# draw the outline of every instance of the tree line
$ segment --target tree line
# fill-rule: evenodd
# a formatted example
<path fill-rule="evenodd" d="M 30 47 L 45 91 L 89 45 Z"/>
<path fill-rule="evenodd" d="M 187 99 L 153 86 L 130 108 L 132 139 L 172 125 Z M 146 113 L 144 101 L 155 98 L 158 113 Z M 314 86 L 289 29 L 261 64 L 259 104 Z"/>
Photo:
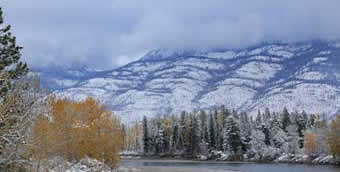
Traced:
<path fill-rule="evenodd" d="M 149 119 L 145 116 L 142 122 L 143 132 L 136 140 L 140 140 L 141 145 L 141 151 L 146 155 L 169 156 L 178 156 L 190 158 L 196 158 L 203 155 L 208 157 L 219 156 L 223 155 L 225 160 L 243 160 L 241 159 L 270 161 L 275 159 L 284 154 L 307 154 L 312 157 L 322 154 L 330 154 L 336 156 L 340 155 L 339 133 L 340 131 L 340 116 L 337 116 L 329 125 L 323 115 L 318 115 L 308 114 L 304 111 L 298 112 L 289 112 L 285 107 L 281 113 L 271 112 L 267 107 L 264 112 L 260 112 L 253 118 L 244 112 L 240 113 L 228 109 L 223 106 L 222 107 L 209 112 L 202 110 L 198 112 L 189 113 L 184 111 L 178 115 L 165 115 L 160 117 Z"/>

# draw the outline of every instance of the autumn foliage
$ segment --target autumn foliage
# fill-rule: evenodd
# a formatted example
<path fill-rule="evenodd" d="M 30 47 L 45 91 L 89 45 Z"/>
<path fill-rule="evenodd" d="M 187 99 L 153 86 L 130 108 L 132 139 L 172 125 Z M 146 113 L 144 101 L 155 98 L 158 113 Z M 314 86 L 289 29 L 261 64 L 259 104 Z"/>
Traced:
<path fill-rule="evenodd" d="M 328 138 L 327 136 L 328 145 L 330 153 L 336 156 L 339 156 L 340 158 L 340 115 L 337 115 L 335 120 L 332 121 L 328 132 Z"/>
<path fill-rule="evenodd" d="M 40 161 L 55 156 L 60 156 L 70 161 L 76 161 L 87 156 L 104 162 L 113 166 L 117 165 L 119 161 L 119 156 L 118 154 L 123 146 L 124 137 L 120 126 L 120 120 L 116 117 L 102 105 L 99 102 L 92 98 L 87 98 L 86 100 L 79 102 L 75 102 L 64 99 L 51 98 L 49 101 L 50 111 L 48 115 L 41 115 L 37 120 L 33 129 L 32 143 L 31 150 L 34 158 Z"/>
<path fill-rule="evenodd" d="M 319 137 L 318 135 L 311 132 L 309 132 L 305 134 L 305 140 L 304 145 L 306 153 L 312 155 L 318 153 L 320 145 L 319 142 Z"/>

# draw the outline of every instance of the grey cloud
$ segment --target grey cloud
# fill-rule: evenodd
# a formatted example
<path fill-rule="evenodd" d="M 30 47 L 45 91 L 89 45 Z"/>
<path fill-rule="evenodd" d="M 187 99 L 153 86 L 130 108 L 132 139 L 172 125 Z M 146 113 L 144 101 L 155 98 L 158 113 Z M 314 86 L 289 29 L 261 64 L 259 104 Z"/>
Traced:
<path fill-rule="evenodd" d="M 19 41 L 25 48 L 24 52 L 28 62 L 34 66 L 46 64 L 51 62 L 63 64 L 80 62 L 103 68 L 107 68 L 124 64 L 133 60 L 150 49 L 167 48 L 239 48 L 266 41 L 302 41 L 312 39 L 334 40 L 340 38 L 340 10 L 336 9 L 340 6 L 340 0 L 280 0 L 276 1 L 262 0 L 211 0 L 207 1 L 187 0 L 123 0 L 101 1 L 79 0 L 27 0 L 23 1 L 15 0 L 7 0 L 0 5 L 4 7 L 7 22 L 13 25 L 13 30 Z"/>

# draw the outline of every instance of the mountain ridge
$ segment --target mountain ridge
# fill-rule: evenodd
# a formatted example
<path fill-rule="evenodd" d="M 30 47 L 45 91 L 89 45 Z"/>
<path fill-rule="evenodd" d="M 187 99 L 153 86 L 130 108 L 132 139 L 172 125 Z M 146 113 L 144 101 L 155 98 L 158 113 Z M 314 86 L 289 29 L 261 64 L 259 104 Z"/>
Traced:
<path fill-rule="evenodd" d="M 340 60 L 340 44 L 336 42 L 311 41 L 302 43 L 267 43 L 238 50 L 226 49 L 197 51 L 193 50 L 155 50 L 148 53 L 139 60 L 109 71 L 92 72 L 86 79 L 80 78 L 78 84 L 63 88 L 58 86 L 53 89 L 58 95 L 78 100 L 90 95 L 99 99 L 115 112 L 121 115 L 126 120 L 140 119 L 143 115 L 152 116 L 168 113 L 178 113 L 183 110 L 190 111 L 197 109 L 208 109 L 218 106 L 224 105 L 229 108 L 254 114 L 260 109 L 267 107 L 275 111 L 280 111 L 285 106 L 291 110 L 305 110 L 310 113 L 326 113 L 329 117 L 337 113 L 340 108 Z M 42 78 L 47 83 L 52 82 Z"/>

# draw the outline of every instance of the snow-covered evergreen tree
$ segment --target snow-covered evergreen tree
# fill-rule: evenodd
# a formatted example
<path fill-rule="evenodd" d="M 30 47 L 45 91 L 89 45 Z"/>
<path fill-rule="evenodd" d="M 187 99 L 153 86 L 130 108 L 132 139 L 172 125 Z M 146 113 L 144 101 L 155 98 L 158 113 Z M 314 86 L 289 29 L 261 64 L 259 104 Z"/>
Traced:
<path fill-rule="evenodd" d="M 173 152 L 180 149 L 179 142 L 179 134 L 180 136 L 179 132 L 179 128 L 177 124 L 175 124 L 173 128 L 173 131 L 171 141 L 171 149 Z"/>
<path fill-rule="evenodd" d="M 149 151 L 149 140 L 148 127 L 148 123 L 147 118 L 148 117 L 144 116 L 143 121 L 143 147 L 144 153 L 148 153 Z"/>
<path fill-rule="evenodd" d="M 226 118 L 224 133 L 223 142 L 223 148 L 225 152 L 229 152 L 233 154 L 234 154 L 238 153 L 241 149 L 241 142 L 240 131 L 238 123 L 233 116 L 228 116 L 230 117 Z"/>
<path fill-rule="evenodd" d="M 157 126 L 158 124 L 157 129 L 155 137 L 155 151 L 157 154 L 162 153 L 166 152 L 165 151 L 165 144 L 164 129 L 159 120 L 157 124 Z"/>
<path fill-rule="evenodd" d="M 282 117 L 282 121 L 281 123 L 282 125 L 282 129 L 287 132 L 287 127 L 291 124 L 290 115 L 286 107 L 283 109 Z"/>
<path fill-rule="evenodd" d="M 240 115 L 240 127 L 241 143 L 242 151 L 245 152 L 250 148 L 251 134 L 252 126 L 249 119 L 248 114 L 244 112 L 243 111 Z"/>
<path fill-rule="evenodd" d="M 212 114 L 210 114 L 209 117 L 209 148 L 212 150 L 216 149 L 216 134 L 214 118 Z"/>

